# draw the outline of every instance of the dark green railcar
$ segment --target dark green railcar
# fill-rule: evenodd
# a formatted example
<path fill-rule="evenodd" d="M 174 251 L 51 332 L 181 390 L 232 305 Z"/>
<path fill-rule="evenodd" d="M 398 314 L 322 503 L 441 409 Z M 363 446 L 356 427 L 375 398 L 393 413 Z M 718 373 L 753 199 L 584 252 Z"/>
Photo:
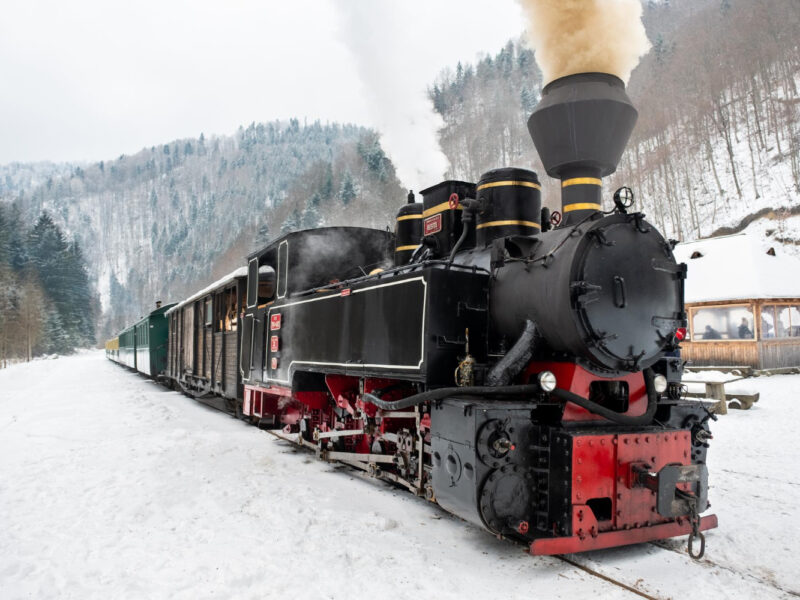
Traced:
<path fill-rule="evenodd" d="M 132 329 L 134 335 L 135 349 L 135 370 L 154 378 L 165 372 L 167 363 L 168 326 L 165 312 L 175 304 L 164 305 L 160 306 L 134 325 Z"/>
<path fill-rule="evenodd" d="M 117 362 L 136 370 L 136 350 L 134 328 L 130 327 L 121 332 L 119 335 L 119 345 Z"/>

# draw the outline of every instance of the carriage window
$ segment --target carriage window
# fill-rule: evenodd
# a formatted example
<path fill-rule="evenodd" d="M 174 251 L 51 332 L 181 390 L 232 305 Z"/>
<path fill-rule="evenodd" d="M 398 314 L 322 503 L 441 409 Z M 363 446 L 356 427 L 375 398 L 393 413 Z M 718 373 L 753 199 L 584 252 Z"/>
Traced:
<path fill-rule="evenodd" d="M 693 341 L 722 341 L 755 340 L 753 312 L 751 305 L 735 305 L 728 306 L 695 308 L 691 310 Z"/>
<path fill-rule="evenodd" d="M 761 339 L 787 338 L 800 337 L 800 305 L 778 304 L 774 305 L 766 305 L 762 307 L 761 320 Z"/>
<path fill-rule="evenodd" d="M 275 270 L 270 266 L 265 265 L 260 267 L 258 271 L 259 282 L 258 285 L 258 304 L 260 308 L 275 300 L 276 277 Z"/>
<path fill-rule="evenodd" d="M 282 298 L 286 296 L 287 291 L 288 271 L 288 241 L 284 241 L 279 245 L 278 256 L 278 291 L 277 289 L 278 298 Z"/>
<path fill-rule="evenodd" d="M 236 288 L 231 288 L 226 290 L 222 293 L 217 295 L 218 331 L 228 332 L 237 330 L 238 319 L 238 315 L 236 303 Z"/>
<path fill-rule="evenodd" d="M 247 302 L 247 308 L 255 306 L 257 302 L 258 283 L 258 259 L 253 258 L 249 263 L 248 268 Z"/>
<path fill-rule="evenodd" d="M 211 298 L 207 298 L 204 302 L 205 314 L 205 326 L 211 326 L 213 322 L 212 302 Z"/>

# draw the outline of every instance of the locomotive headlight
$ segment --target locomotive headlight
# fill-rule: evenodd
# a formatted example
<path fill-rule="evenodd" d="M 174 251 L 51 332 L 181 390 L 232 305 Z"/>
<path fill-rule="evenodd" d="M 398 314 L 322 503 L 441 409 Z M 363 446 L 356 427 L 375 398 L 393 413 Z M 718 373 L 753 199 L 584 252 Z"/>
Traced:
<path fill-rule="evenodd" d="M 551 392 L 556 388 L 557 382 L 556 376 L 552 372 L 548 371 L 542 371 L 538 376 L 538 381 L 540 386 L 543 391 L 547 392 Z"/>
<path fill-rule="evenodd" d="M 653 382 L 654 388 L 657 393 L 662 393 L 666 391 L 667 387 L 667 378 L 663 375 L 659 374 L 654 377 Z"/>

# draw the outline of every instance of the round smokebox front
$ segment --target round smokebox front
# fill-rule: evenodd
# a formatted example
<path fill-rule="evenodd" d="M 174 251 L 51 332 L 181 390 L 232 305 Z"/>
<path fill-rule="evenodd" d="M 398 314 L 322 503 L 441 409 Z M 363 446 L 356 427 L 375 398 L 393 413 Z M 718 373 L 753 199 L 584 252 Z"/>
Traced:
<path fill-rule="evenodd" d="M 572 280 L 582 283 L 585 293 L 574 297 L 576 319 L 587 340 L 586 349 L 594 361 L 612 370 L 635 371 L 648 367 L 660 356 L 667 341 L 684 322 L 682 295 L 683 291 L 682 267 L 677 264 L 666 241 L 655 229 L 642 219 L 623 215 L 602 220 L 599 225 L 588 232 L 577 251 Z"/>

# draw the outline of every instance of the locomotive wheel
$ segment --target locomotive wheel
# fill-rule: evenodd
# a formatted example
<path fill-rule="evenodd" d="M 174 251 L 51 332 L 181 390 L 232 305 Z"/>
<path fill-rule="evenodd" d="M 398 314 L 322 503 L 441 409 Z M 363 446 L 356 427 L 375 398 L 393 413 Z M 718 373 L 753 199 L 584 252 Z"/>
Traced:
<path fill-rule="evenodd" d="M 480 495 L 480 513 L 487 526 L 492 532 L 503 535 L 517 535 L 526 533 L 530 523 L 535 523 L 535 491 L 532 484 L 533 476 L 529 469 L 516 465 L 507 465 L 493 471 L 487 478 L 483 485 Z"/>
<path fill-rule="evenodd" d="M 507 432 L 503 424 L 499 419 L 487 421 L 480 430 L 478 436 L 476 446 L 479 457 L 487 466 L 497 468 L 510 461 L 510 454 L 508 450 L 511 443 L 511 432 Z"/>

